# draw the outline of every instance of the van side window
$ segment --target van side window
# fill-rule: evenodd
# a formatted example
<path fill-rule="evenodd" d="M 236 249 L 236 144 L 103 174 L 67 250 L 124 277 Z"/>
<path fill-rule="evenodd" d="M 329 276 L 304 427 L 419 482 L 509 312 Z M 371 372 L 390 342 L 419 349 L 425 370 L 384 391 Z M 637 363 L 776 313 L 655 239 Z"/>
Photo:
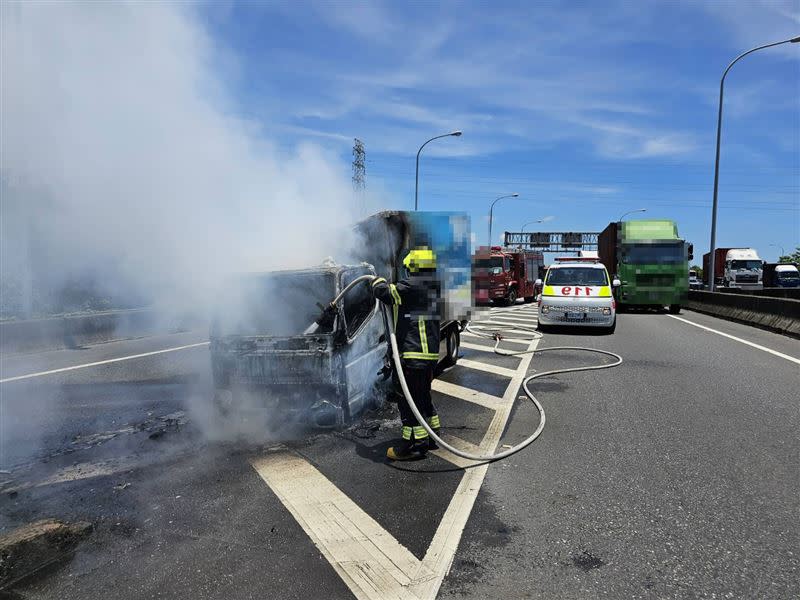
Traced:
<path fill-rule="evenodd" d="M 343 299 L 343 306 L 347 336 L 350 337 L 355 334 L 371 314 L 375 305 L 375 301 L 367 283 L 359 283 L 346 294 Z M 362 275 L 369 274 L 369 270 L 357 270 L 343 274 L 342 279 L 342 287 L 346 286 L 356 278 Z"/>

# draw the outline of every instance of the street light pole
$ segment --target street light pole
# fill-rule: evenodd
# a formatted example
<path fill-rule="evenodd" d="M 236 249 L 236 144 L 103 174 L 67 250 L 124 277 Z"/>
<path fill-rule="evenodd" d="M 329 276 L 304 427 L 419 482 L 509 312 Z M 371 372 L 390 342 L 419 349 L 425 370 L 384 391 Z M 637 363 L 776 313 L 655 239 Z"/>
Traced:
<path fill-rule="evenodd" d="M 788 43 L 796 43 L 800 42 L 800 35 L 793 38 L 756 47 L 745 52 L 736 57 L 727 67 L 723 73 L 720 83 L 717 129 L 715 167 L 713 193 L 710 246 L 709 277 L 709 291 L 715 291 L 715 276 L 716 222 L 717 210 L 720 154 L 722 115 L 724 87 L 725 78 L 728 73 L 734 64 L 747 55 L 759 50 Z"/>
<path fill-rule="evenodd" d="M 419 162 L 420 154 L 422 150 L 428 143 L 432 141 L 440 138 L 453 136 L 454 137 L 459 137 L 463 134 L 460 130 L 456 130 L 447 134 L 438 135 L 428 140 L 420 146 L 416 156 L 416 164 L 415 187 L 415 211 L 419 210 L 418 209 L 418 192 L 419 170 Z"/>
<path fill-rule="evenodd" d="M 622 215 L 618 221 L 618 222 L 622 222 L 623 218 L 628 215 L 630 214 L 642 212 L 646 212 L 648 210 L 643 208 L 641 209 L 637 209 L 630 211 L 627 212 Z"/>
<path fill-rule="evenodd" d="M 517 197 L 520 195 L 517 193 L 513 193 L 511 194 L 505 195 L 497 198 L 493 201 L 490 207 L 489 216 L 489 233 L 488 246 L 491 247 L 492 222 L 493 220 L 493 208 L 496 203 L 500 200 L 506 198 L 513 197 Z"/>
<path fill-rule="evenodd" d="M 521 228 L 521 232 L 524 232 L 524 228 L 528 225 L 533 224 L 542 223 L 545 221 L 542 219 L 534 221 L 533 221 L 523 224 Z"/>
<path fill-rule="evenodd" d="M 545 221 L 542 219 L 534 221 L 533 221 L 523 224 L 521 228 L 521 233 L 524 233 L 524 230 L 526 226 L 532 224 L 542 223 Z M 522 244 L 520 244 L 519 247 L 522 248 Z"/>

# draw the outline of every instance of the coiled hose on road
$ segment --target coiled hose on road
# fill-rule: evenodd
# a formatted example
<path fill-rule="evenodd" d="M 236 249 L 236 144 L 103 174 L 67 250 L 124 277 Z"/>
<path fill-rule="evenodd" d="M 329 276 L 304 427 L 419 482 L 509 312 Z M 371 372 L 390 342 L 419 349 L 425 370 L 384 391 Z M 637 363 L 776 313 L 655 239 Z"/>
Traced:
<path fill-rule="evenodd" d="M 546 419 L 543 407 L 531 392 L 528 386 L 534 379 L 557 374 L 605 369 L 619 366 L 623 361 L 622 357 L 615 353 L 599 349 L 576 346 L 560 346 L 514 352 L 505 352 L 500 350 L 499 345 L 502 340 L 502 329 L 490 334 L 472 330 L 471 323 L 465 327 L 469 332 L 477 336 L 495 340 L 494 353 L 504 356 L 517 356 L 555 351 L 581 351 L 605 355 L 615 358 L 616 362 L 608 364 L 550 370 L 525 377 L 522 386 L 523 390 L 536 407 L 540 414 L 540 423 L 532 435 L 513 447 L 496 454 L 481 455 L 463 451 L 445 442 L 430 426 L 417 407 L 410 393 L 404 376 L 394 328 L 387 325 L 394 364 L 403 393 L 416 419 L 438 445 L 453 454 L 466 459 L 478 462 L 491 462 L 506 458 L 525 448 L 538 438 L 544 427 Z M 372 282 L 376 277 L 371 275 L 364 275 L 355 279 L 343 289 L 330 304 L 337 304 L 346 293 L 359 282 L 364 281 Z M 535 329 L 523 326 L 514 326 L 513 329 L 531 332 L 529 338 L 514 338 L 512 339 L 531 342 L 544 336 Z M 387 307 L 381 302 L 385 323 L 393 323 L 386 313 Z"/>

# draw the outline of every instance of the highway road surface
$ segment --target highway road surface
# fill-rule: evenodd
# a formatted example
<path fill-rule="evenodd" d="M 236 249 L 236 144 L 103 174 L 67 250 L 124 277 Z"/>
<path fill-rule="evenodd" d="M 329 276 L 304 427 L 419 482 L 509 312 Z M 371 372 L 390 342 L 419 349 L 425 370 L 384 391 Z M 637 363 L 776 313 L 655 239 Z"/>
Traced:
<path fill-rule="evenodd" d="M 508 351 L 567 345 L 596 347 L 621 354 L 625 363 L 612 369 L 555 376 L 536 381 L 532 389 L 547 413 L 542 437 L 521 453 L 498 463 L 478 465 L 438 452 L 419 462 L 388 464 L 383 455 L 400 430 L 393 404 L 344 431 L 297 431 L 275 426 L 271 432 L 250 432 L 250 440 L 229 441 L 231 430 L 218 426 L 209 411 L 209 357 L 204 331 L 108 343 L 77 350 L 3 356 L 0 365 L 0 534 L 40 518 L 91 522 L 94 529 L 72 555 L 18 583 L 8 597 L 46 599 L 232 598 L 409 598 L 800 598 L 800 408 L 800 341 L 684 310 L 680 316 L 651 313 L 621 314 L 613 336 L 574 330 L 547 334 L 539 341 L 504 341 Z M 493 354 L 489 340 L 464 334 L 460 362 L 437 378 L 434 394 L 447 438 L 466 448 L 499 449 L 522 440 L 539 424 L 540 415 L 518 389 L 525 373 L 604 362 L 602 357 L 567 351 L 507 358 Z M 536 326 L 535 304 L 494 309 L 480 318 L 486 331 Z"/>

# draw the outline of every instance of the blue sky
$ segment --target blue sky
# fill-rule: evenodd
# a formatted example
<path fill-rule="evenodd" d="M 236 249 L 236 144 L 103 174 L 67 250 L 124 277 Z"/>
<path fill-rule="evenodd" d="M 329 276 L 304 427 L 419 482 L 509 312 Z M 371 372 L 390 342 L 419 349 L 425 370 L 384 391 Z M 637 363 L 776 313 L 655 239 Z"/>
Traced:
<path fill-rule="evenodd" d="M 413 209 L 415 153 L 427 138 L 455 129 L 463 130 L 463 137 L 438 140 L 427 146 L 421 159 L 420 208 L 424 210 L 464 210 L 471 214 L 478 242 L 485 244 L 488 206 L 495 197 L 517 191 L 521 198 L 503 200 L 495 206 L 494 244 L 503 230 L 518 230 L 523 223 L 546 217 L 540 230 L 599 230 L 628 210 L 647 208 L 646 218 L 673 218 L 698 255 L 708 248 L 718 85 L 722 70 L 741 50 L 800 34 L 800 3 L 795 1 L 623 2 L 358 2 L 216 3 L 203 5 L 199 15 L 219 50 L 213 57 L 233 99 L 231 110 L 289 151 L 308 140 L 325 148 L 348 170 L 354 136 L 364 141 L 367 153 L 367 187 L 383 207 Z M 727 77 L 717 238 L 717 246 L 753 246 L 768 260 L 800 243 L 800 44 L 789 44 L 747 56 Z"/>

